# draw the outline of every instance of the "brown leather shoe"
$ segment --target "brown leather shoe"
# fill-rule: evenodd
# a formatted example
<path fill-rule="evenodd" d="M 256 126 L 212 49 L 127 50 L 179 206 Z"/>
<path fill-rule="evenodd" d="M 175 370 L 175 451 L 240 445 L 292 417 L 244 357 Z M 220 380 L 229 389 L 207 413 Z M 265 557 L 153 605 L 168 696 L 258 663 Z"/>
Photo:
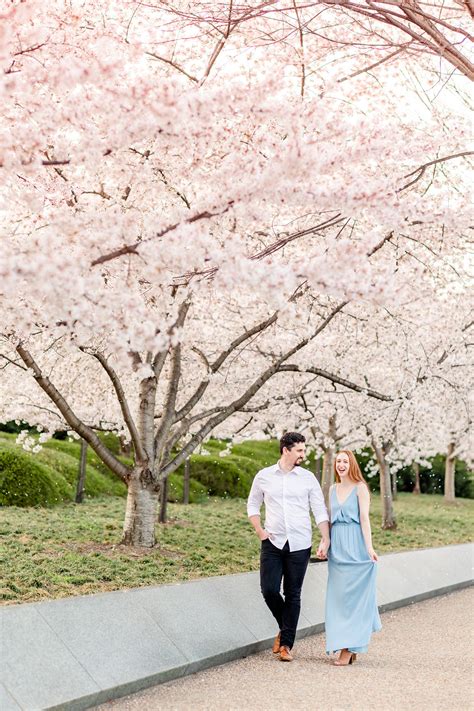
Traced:
<path fill-rule="evenodd" d="M 280 649 L 280 660 L 286 662 L 290 662 L 293 660 L 293 656 L 289 647 L 287 646 L 281 646 Z"/>
<path fill-rule="evenodd" d="M 280 641 L 281 633 L 279 632 L 275 638 L 272 650 L 273 654 L 278 654 L 280 651 Z"/>

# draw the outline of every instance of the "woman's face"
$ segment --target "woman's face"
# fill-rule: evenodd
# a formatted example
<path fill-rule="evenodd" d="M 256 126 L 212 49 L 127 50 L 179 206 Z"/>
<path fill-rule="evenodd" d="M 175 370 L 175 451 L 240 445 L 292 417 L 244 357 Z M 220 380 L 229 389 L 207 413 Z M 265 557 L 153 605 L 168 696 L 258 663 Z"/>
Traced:
<path fill-rule="evenodd" d="M 348 476 L 349 472 L 349 456 L 345 453 L 339 453 L 336 458 L 336 470 L 342 482 Z"/>

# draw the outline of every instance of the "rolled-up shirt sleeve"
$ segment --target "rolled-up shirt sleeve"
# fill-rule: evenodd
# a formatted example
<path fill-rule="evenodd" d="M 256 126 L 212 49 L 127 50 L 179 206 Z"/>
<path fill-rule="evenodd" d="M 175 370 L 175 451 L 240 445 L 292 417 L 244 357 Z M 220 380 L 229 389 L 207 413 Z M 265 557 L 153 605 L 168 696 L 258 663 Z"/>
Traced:
<path fill-rule="evenodd" d="M 319 483 L 315 477 L 314 483 L 310 491 L 310 505 L 316 524 L 329 520 L 328 512 L 324 501 L 324 497 Z"/>
<path fill-rule="evenodd" d="M 251 488 L 249 496 L 247 502 L 247 512 L 249 517 L 255 515 L 260 515 L 260 511 L 264 498 L 263 491 L 261 487 L 258 473 L 254 478 Z"/>

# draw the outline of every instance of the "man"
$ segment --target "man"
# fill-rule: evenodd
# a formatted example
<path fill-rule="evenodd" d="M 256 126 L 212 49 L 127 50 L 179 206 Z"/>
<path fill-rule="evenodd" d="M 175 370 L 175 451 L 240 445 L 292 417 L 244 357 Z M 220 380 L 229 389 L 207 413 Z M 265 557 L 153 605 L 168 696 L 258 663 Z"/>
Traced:
<path fill-rule="evenodd" d="M 289 432 L 280 439 L 280 459 L 278 463 L 259 471 L 253 481 L 247 504 L 248 516 L 261 542 L 260 567 L 261 590 L 266 603 L 279 625 L 279 632 L 274 641 L 273 652 L 280 655 L 280 661 L 293 661 L 292 652 L 301 605 L 301 590 L 310 557 L 312 537 L 310 514 L 311 509 L 322 536 L 317 553 L 318 558 L 325 559 L 330 545 L 328 515 L 320 485 L 312 473 L 300 466 L 305 457 L 305 437 L 299 433 Z M 265 506 L 265 529 L 260 523 L 260 509 L 263 502 Z M 284 598 L 280 593 L 282 579 Z"/>

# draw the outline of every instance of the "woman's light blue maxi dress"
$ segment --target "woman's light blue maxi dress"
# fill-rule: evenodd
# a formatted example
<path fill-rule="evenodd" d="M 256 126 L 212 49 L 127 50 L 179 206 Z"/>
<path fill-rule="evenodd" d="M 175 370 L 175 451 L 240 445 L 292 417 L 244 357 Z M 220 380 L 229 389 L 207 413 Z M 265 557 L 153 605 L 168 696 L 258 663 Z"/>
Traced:
<path fill-rule="evenodd" d="M 331 526 L 331 543 L 328 555 L 328 581 L 326 599 L 326 653 L 335 652 L 345 648 L 352 652 L 359 653 L 367 651 L 371 633 L 382 629 L 376 601 L 376 583 L 377 563 L 372 561 L 368 554 L 360 523 L 357 486 L 354 487 L 342 505 L 338 502 L 334 485 L 330 494 Z"/>

